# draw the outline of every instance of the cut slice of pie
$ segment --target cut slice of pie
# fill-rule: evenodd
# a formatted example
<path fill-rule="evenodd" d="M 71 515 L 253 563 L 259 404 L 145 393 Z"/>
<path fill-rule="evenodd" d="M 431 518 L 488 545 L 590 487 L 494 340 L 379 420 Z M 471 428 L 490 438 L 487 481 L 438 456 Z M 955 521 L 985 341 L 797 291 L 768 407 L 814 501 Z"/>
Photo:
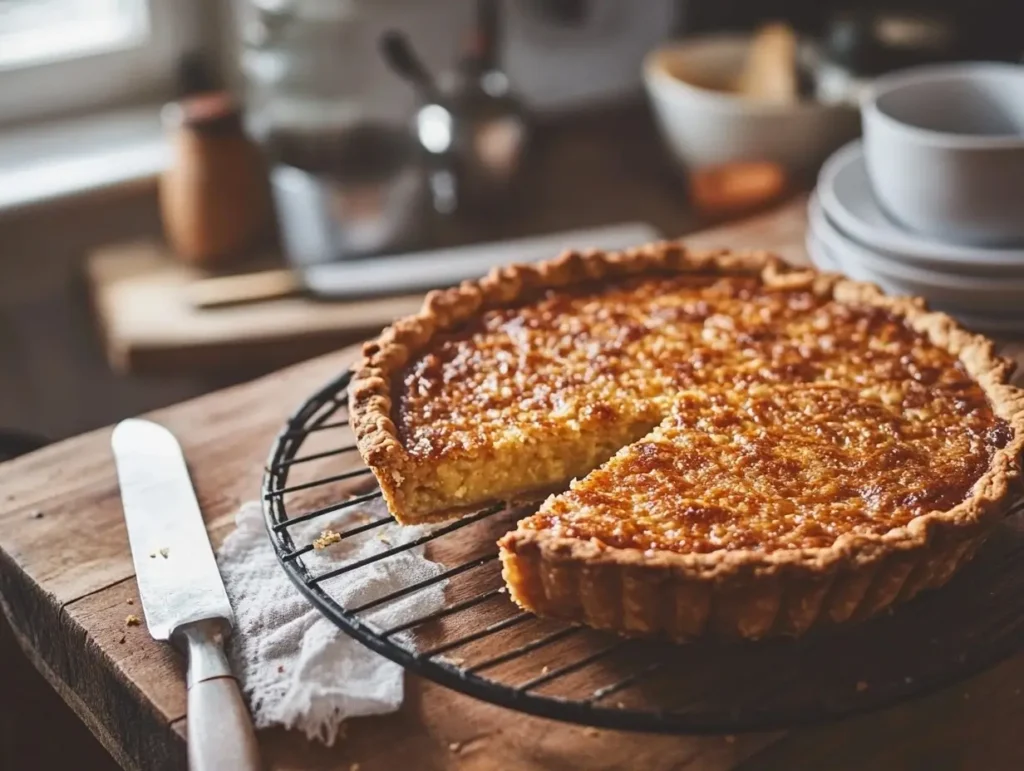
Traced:
<path fill-rule="evenodd" d="M 352 420 L 362 457 L 374 471 L 392 514 L 403 523 L 437 520 L 495 501 L 537 499 L 542 491 L 560 489 L 500 542 L 505 578 L 515 602 L 533 611 L 631 634 L 664 634 L 680 640 L 706 633 L 747 637 L 802 633 L 817 624 L 864 617 L 944 581 L 970 556 L 1013 498 L 1024 437 L 1024 400 L 988 341 L 960 330 L 946 315 L 926 312 L 919 301 L 886 297 L 874 287 L 811 271 L 791 270 L 766 254 L 692 253 L 675 244 L 660 244 L 620 254 L 571 253 L 547 264 L 511 267 L 447 292 L 431 293 L 419 315 L 395 324 L 365 349 L 350 390 Z"/>

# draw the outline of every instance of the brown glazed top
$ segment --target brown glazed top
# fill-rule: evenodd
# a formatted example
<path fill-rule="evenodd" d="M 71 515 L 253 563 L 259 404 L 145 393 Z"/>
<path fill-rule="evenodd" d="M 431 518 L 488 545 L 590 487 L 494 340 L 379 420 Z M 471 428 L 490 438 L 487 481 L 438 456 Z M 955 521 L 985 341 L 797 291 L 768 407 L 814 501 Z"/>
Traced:
<path fill-rule="evenodd" d="M 592 539 L 612 547 L 704 553 L 721 549 L 773 551 L 777 549 L 828 547 L 842 534 L 880 535 L 932 510 L 948 510 L 962 501 L 988 467 L 993 450 L 1009 441 L 1009 428 L 993 416 L 984 401 L 954 390 L 938 392 L 924 408 L 907 409 L 860 397 L 856 390 L 831 386 L 771 387 L 684 394 L 668 417 L 653 433 L 619 452 L 613 459 L 562 494 L 546 501 L 540 512 L 520 524 L 529 529 L 546 529 L 561 537 Z"/>
<path fill-rule="evenodd" d="M 616 546 L 689 552 L 722 549 L 828 546 L 842 532 L 882 533 L 930 510 L 947 509 L 963 500 L 1012 433 L 953 355 L 880 308 L 854 308 L 804 290 L 767 289 L 757 278 L 678 275 L 636 278 L 616 284 L 553 290 L 519 306 L 488 311 L 467 325 L 434 338 L 394 382 L 393 415 L 403 445 L 413 459 L 459 459 L 549 441 L 585 441 L 613 423 L 658 427 L 563 495 L 548 500 L 532 523 Z"/>

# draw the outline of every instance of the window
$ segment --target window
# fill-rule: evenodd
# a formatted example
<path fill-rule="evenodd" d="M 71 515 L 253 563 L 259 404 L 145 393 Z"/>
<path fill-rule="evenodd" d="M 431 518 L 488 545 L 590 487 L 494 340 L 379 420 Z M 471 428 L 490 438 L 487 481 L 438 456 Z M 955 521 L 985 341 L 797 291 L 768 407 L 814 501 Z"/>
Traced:
<path fill-rule="evenodd" d="M 148 7 L 145 0 L 0 0 L 0 69 L 23 67 L 92 54 L 110 52 L 138 45 L 146 39 L 149 29 Z"/>
<path fill-rule="evenodd" d="M 172 91 L 176 63 L 184 52 L 202 46 L 202 0 L 0 0 L 0 125 L 55 115 L 81 113 L 92 109 L 166 98 Z"/>

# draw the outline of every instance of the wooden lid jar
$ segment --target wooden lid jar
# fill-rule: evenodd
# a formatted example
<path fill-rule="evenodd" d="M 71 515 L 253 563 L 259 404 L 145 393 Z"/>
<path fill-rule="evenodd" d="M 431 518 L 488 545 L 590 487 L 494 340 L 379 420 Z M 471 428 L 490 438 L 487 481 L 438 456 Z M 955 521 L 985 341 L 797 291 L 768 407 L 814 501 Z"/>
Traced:
<path fill-rule="evenodd" d="M 245 135 L 238 104 L 227 92 L 210 92 L 189 97 L 165 108 L 164 119 L 171 133 L 171 162 L 160 183 L 160 202 L 165 234 L 175 253 L 186 262 L 211 266 L 220 265 L 243 256 L 269 234 L 271 219 L 271 210 L 266 168 L 260 149 Z"/>

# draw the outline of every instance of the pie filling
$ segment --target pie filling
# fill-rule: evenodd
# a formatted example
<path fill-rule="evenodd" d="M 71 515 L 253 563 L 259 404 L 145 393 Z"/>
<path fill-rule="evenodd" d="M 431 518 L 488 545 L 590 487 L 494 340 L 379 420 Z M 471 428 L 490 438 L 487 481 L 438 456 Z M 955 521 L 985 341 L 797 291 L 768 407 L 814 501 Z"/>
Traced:
<path fill-rule="evenodd" d="M 639 278 L 617 284 L 552 290 L 519 306 L 488 311 L 469 324 L 437 338 L 407 366 L 393 386 L 394 421 L 412 463 L 431 469 L 405 488 L 405 507 L 416 518 L 577 481 L 520 525 L 622 548 L 700 553 L 724 549 L 772 550 L 831 546 L 841 534 L 882 534 L 928 511 L 949 509 L 966 498 L 1011 432 L 954 356 L 882 309 L 851 307 L 803 290 L 772 290 L 754 278 L 683 275 Z"/>
<path fill-rule="evenodd" d="M 747 391 L 691 392 L 679 397 L 670 416 L 648 436 L 624 448 L 605 465 L 545 502 L 538 513 L 520 523 L 520 529 L 548 530 L 558 537 L 592 540 L 613 547 L 702 554 L 722 549 L 773 551 L 782 548 L 804 549 L 831 546 L 840 535 L 881 535 L 929 511 L 950 509 L 965 499 L 974 483 L 988 468 L 992 452 L 1009 438 L 1005 427 L 988 419 L 984 405 L 959 405 L 954 394 L 940 394 L 931 401 L 932 411 L 906 410 L 861 396 L 856 390 L 828 385 L 807 385 L 799 387 L 754 387 Z"/>

